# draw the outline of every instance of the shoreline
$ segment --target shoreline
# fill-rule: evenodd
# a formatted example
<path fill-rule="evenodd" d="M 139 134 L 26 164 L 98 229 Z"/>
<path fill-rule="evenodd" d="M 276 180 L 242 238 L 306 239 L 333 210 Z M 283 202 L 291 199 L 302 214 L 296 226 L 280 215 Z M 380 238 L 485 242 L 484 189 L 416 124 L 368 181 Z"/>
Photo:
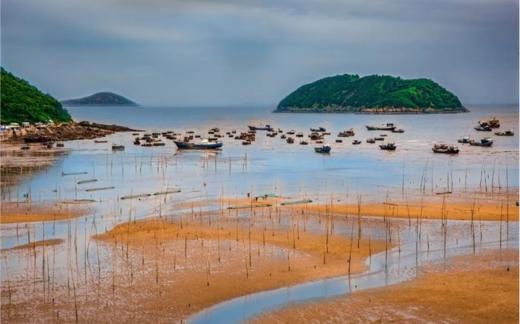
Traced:
<path fill-rule="evenodd" d="M 462 108 L 464 109 L 458 110 L 433 111 L 421 110 L 385 111 L 375 111 L 367 110 L 369 111 L 358 110 L 356 111 L 348 110 L 348 108 L 336 108 L 328 109 L 324 108 L 323 110 L 312 108 L 300 108 L 284 110 L 279 110 L 277 108 L 271 112 L 274 113 L 313 113 L 320 114 L 324 113 L 337 114 L 349 114 L 372 115 L 410 115 L 433 114 L 450 114 L 467 113 L 472 112 L 465 107 Z"/>
<path fill-rule="evenodd" d="M 506 322 L 518 322 L 518 250 L 491 250 L 476 256 L 460 256 L 451 258 L 443 264 L 434 264 L 420 267 L 421 272 L 418 278 L 399 284 L 357 292 L 324 300 L 291 305 L 250 319 L 247 323 L 256 324 L 268 322 L 273 323 L 308 322 L 343 322 L 347 321 L 364 322 L 385 321 L 396 322 L 408 321 L 417 322 L 449 322 L 486 323 L 491 321 Z"/>
<path fill-rule="evenodd" d="M 3 202 L 1 206 L 0 213 L 0 224 L 22 224 L 38 222 L 45 222 L 69 220 L 83 216 L 87 213 L 87 208 L 79 208 L 75 205 L 71 206 L 64 206 L 63 202 L 59 203 L 35 203 L 35 204 L 23 202 L 24 203 L 7 203 Z"/>
<path fill-rule="evenodd" d="M 93 139 L 106 136 L 118 132 L 139 132 L 143 131 L 113 124 L 112 125 L 85 121 L 78 122 L 72 121 L 70 122 L 60 123 L 53 125 L 49 125 L 38 127 L 32 125 L 27 127 L 23 127 L 16 130 L 14 129 L 3 131 L 1 135 L 0 142 L 13 144 L 34 143 L 45 143 L 59 141 L 80 140 Z"/>

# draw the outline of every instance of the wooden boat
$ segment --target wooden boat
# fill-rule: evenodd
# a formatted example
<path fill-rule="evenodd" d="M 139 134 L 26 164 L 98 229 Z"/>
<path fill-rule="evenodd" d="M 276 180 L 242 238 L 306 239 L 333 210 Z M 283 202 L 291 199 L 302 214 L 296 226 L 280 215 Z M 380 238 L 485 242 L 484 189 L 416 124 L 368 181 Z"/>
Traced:
<path fill-rule="evenodd" d="M 273 131 L 273 129 L 270 125 L 266 125 L 262 127 L 252 126 L 249 125 L 248 127 L 250 130 L 257 131 Z"/>
<path fill-rule="evenodd" d="M 310 139 L 313 140 L 318 140 L 323 138 L 324 137 L 320 134 L 315 132 L 313 134 L 312 132 L 309 136 Z"/>
<path fill-rule="evenodd" d="M 396 145 L 393 143 L 389 143 L 385 144 L 379 145 L 380 149 L 383 150 L 387 150 L 392 151 L 396 150 Z"/>
<path fill-rule="evenodd" d="M 102 143 L 106 143 L 109 141 L 105 140 L 94 140 L 94 143 L 99 143 L 97 144 Z"/>
<path fill-rule="evenodd" d="M 495 135 L 500 136 L 514 136 L 514 131 L 512 130 L 508 130 L 500 132 L 495 132 Z"/>
<path fill-rule="evenodd" d="M 384 141 L 384 137 L 375 137 L 374 140 L 377 141 Z"/>
<path fill-rule="evenodd" d="M 284 134 L 283 134 L 279 137 L 282 139 L 286 139 L 286 135 Z"/>
<path fill-rule="evenodd" d="M 404 129 L 394 129 L 393 128 L 392 133 L 404 133 L 405 132 Z"/>
<path fill-rule="evenodd" d="M 317 128 L 310 128 L 310 131 L 313 132 L 326 132 L 326 129 L 323 127 L 319 127 Z"/>
<path fill-rule="evenodd" d="M 450 145 L 444 144 L 435 144 L 432 149 L 433 152 L 435 153 L 454 154 L 458 154 L 459 152 L 459 150 L 457 146 Z"/>
<path fill-rule="evenodd" d="M 470 140 L 469 144 L 473 146 L 490 147 L 492 146 L 493 142 L 493 140 L 489 138 L 484 138 L 479 141 L 471 140 Z"/>
<path fill-rule="evenodd" d="M 302 141 L 301 140 L 300 145 L 308 145 L 308 142 L 304 141 Z"/>
<path fill-rule="evenodd" d="M 351 143 L 354 145 L 358 145 L 362 143 L 360 140 L 355 140 Z"/>
<path fill-rule="evenodd" d="M 491 132 L 492 130 L 492 128 L 486 125 L 480 125 L 474 128 L 474 129 L 478 131 L 482 131 Z"/>
<path fill-rule="evenodd" d="M 245 141 L 244 142 L 243 140 L 242 145 L 251 145 L 251 141 L 247 140 Z"/>
<path fill-rule="evenodd" d="M 123 151 L 125 150 L 125 146 L 123 145 L 119 145 L 113 144 L 112 147 L 112 151 Z"/>
<path fill-rule="evenodd" d="M 166 143 L 162 142 L 158 141 L 160 142 L 155 142 L 151 145 L 156 146 L 165 146 L 165 144 Z"/>
<path fill-rule="evenodd" d="M 336 139 L 335 142 L 337 143 L 341 143 L 344 141 L 340 139 Z"/>
<path fill-rule="evenodd" d="M 192 149 L 199 150 L 214 149 L 218 149 L 222 147 L 223 143 L 219 142 L 215 142 L 211 143 L 208 142 L 194 143 L 182 141 L 174 141 L 178 149 Z"/>
<path fill-rule="evenodd" d="M 387 123 L 387 124 L 380 126 L 372 126 L 366 125 L 367 130 L 372 131 L 378 130 L 387 131 L 392 131 L 397 127 L 392 123 Z"/>
<path fill-rule="evenodd" d="M 64 147 L 64 143 L 57 143 L 56 146 L 59 147 Z"/>
<path fill-rule="evenodd" d="M 300 137 L 300 138 L 304 136 L 303 133 L 300 132 L 296 134 L 296 137 Z"/>
<path fill-rule="evenodd" d="M 375 139 L 374 138 L 370 138 L 366 140 L 367 143 L 374 144 L 375 143 Z"/>
<path fill-rule="evenodd" d="M 289 135 L 294 135 L 295 133 L 295 131 L 293 130 L 291 130 L 286 133 Z"/>
<path fill-rule="evenodd" d="M 288 137 L 286 141 L 288 144 L 293 144 L 294 143 L 294 139 L 292 137 Z"/>
<path fill-rule="evenodd" d="M 324 146 L 316 147 L 314 149 L 316 153 L 326 154 L 329 154 L 331 151 L 331 146 L 329 145 L 322 145 Z"/>
<path fill-rule="evenodd" d="M 340 132 L 338 135 L 338 137 L 350 137 L 355 135 L 354 131 L 351 127 L 351 129 L 344 131 Z"/>
<path fill-rule="evenodd" d="M 499 128 L 500 127 L 500 123 L 499 120 L 494 117 L 491 118 L 485 121 L 479 121 L 479 125 L 483 127 L 495 128 Z"/>

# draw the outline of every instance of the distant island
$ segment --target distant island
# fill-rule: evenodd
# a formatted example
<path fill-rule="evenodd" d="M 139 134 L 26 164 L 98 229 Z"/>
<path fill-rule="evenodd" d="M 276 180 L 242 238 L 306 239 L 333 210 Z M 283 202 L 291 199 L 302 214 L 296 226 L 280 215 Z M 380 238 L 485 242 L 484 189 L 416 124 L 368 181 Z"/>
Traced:
<path fill-rule="evenodd" d="M 71 99 L 62 101 L 62 104 L 68 106 L 138 106 L 138 104 L 120 95 L 110 92 L 99 92 L 92 95 L 85 97 L 77 99 Z"/>
<path fill-rule="evenodd" d="M 1 103 L 0 122 L 3 124 L 28 122 L 32 123 L 53 121 L 54 122 L 67 122 L 71 121 L 71 117 L 67 111 L 62 107 L 61 103 L 49 94 L 45 94 L 31 84 L 7 71 L 2 67 L 0 72 L 1 92 L 0 99 Z"/>
<path fill-rule="evenodd" d="M 370 113 L 441 113 L 468 112 L 455 95 L 433 81 L 428 79 L 404 79 L 397 77 L 381 75 L 362 76 L 345 74 L 325 78 L 302 86 L 283 99 L 279 104 L 274 112 L 291 112 Z"/>

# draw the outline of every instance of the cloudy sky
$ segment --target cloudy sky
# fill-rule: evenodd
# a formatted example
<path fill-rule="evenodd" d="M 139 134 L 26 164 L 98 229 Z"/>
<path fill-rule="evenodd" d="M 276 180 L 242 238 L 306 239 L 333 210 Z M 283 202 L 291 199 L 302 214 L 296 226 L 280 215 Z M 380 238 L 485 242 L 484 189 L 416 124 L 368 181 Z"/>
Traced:
<path fill-rule="evenodd" d="M 425 77 L 431 78 L 455 93 L 467 105 L 477 103 L 513 103 L 518 101 L 518 4 L 515 0 L 200 0 L 2 0 L 1 21 L 1 62 L 3 66 L 60 99 L 78 97 L 105 90 L 117 92 L 146 105 L 211 105 L 274 104 L 298 86 L 325 76 L 345 73 L 398 75 L 406 78 Z"/>

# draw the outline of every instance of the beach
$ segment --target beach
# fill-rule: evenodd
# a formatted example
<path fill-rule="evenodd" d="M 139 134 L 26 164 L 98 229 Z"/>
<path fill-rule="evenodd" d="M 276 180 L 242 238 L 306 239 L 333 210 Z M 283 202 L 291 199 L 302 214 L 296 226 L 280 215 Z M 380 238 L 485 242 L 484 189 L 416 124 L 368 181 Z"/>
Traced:
<path fill-rule="evenodd" d="M 74 139 L 63 142 L 64 148 L 49 148 L 30 143 L 30 150 L 22 150 L 23 143 L 2 144 L 2 318 L 14 323 L 40 320 L 76 322 L 161 322 L 184 321 L 197 323 L 225 318 L 231 323 L 250 321 L 343 321 L 343 314 L 328 309 L 368 306 L 365 295 L 378 300 L 377 316 L 398 320 L 420 317 L 412 304 L 405 315 L 394 313 L 413 298 L 429 294 L 432 311 L 423 315 L 430 320 L 460 320 L 455 313 L 436 318 L 444 304 L 436 297 L 447 292 L 433 290 L 439 280 L 448 283 L 448 276 L 455 276 L 450 285 L 462 294 L 468 282 L 479 282 L 481 290 L 489 289 L 489 276 L 503 277 L 497 261 L 485 255 L 494 250 L 509 264 L 518 242 L 518 137 L 498 138 L 491 149 L 462 146 L 458 156 L 435 154 L 430 151 L 434 141 L 454 141 L 487 112 L 480 111 L 454 115 L 450 132 L 439 133 L 434 124 L 444 119 L 439 115 L 354 116 L 273 114 L 266 110 L 237 111 L 225 118 L 221 110 L 194 109 L 192 113 L 174 114 L 162 108 L 131 108 L 123 115 L 96 107 L 91 109 L 73 108 L 79 117 L 107 125 L 124 124 L 144 132 L 113 132 L 100 139 Z M 326 137 L 332 141 L 338 132 L 353 127 L 362 144 L 353 146 L 349 139 L 333 145 L 330 155 L 313 152 L 317 142 L 308 139 L 309 129 L 321 124 L 332 134 Z M 364 125 L 380 123 L 390 118 L 407 132 L 390 136 L 382 142 L 396 141 L 398 149 L 388 153 L 363 140 L 372 135 Z M 170 138 L 175 134 L 209 137 L 221 133 L 222 150 L 179 150 Z M 247 125 L 264 125 L 269 123 L 282 129 L 275 137 L 259 130 L 250 146 L 233 137 L 247 131 Z M 464 272 L 457 260 L 476 254 L 483 271 Z M 289 144 L 280 137 L 290 131 L 301 132 L 311 145 Z M 497 115 L 508 128 L 518 115 L 507 109 Z M 134 145 L 136 136 L 162 142 L 163 146 Z M 496 304 L 489 314 L 504 310 L 504 320 L 510 319 L 510 304 Z M 500 286 L 510 292 L 516 282 L 505 275 L 503 280 L 513 285 Z M 392 305 L 385 290 L 402 297 Z M 163 113 L 164 119 L 152 118 L 147 112 Z M 360 312 L 359 319 L 378 320 Z M 484 309 L 477 315 L 487 319 Z M 112 145 L 124 147 L 113 151 Z"/>

